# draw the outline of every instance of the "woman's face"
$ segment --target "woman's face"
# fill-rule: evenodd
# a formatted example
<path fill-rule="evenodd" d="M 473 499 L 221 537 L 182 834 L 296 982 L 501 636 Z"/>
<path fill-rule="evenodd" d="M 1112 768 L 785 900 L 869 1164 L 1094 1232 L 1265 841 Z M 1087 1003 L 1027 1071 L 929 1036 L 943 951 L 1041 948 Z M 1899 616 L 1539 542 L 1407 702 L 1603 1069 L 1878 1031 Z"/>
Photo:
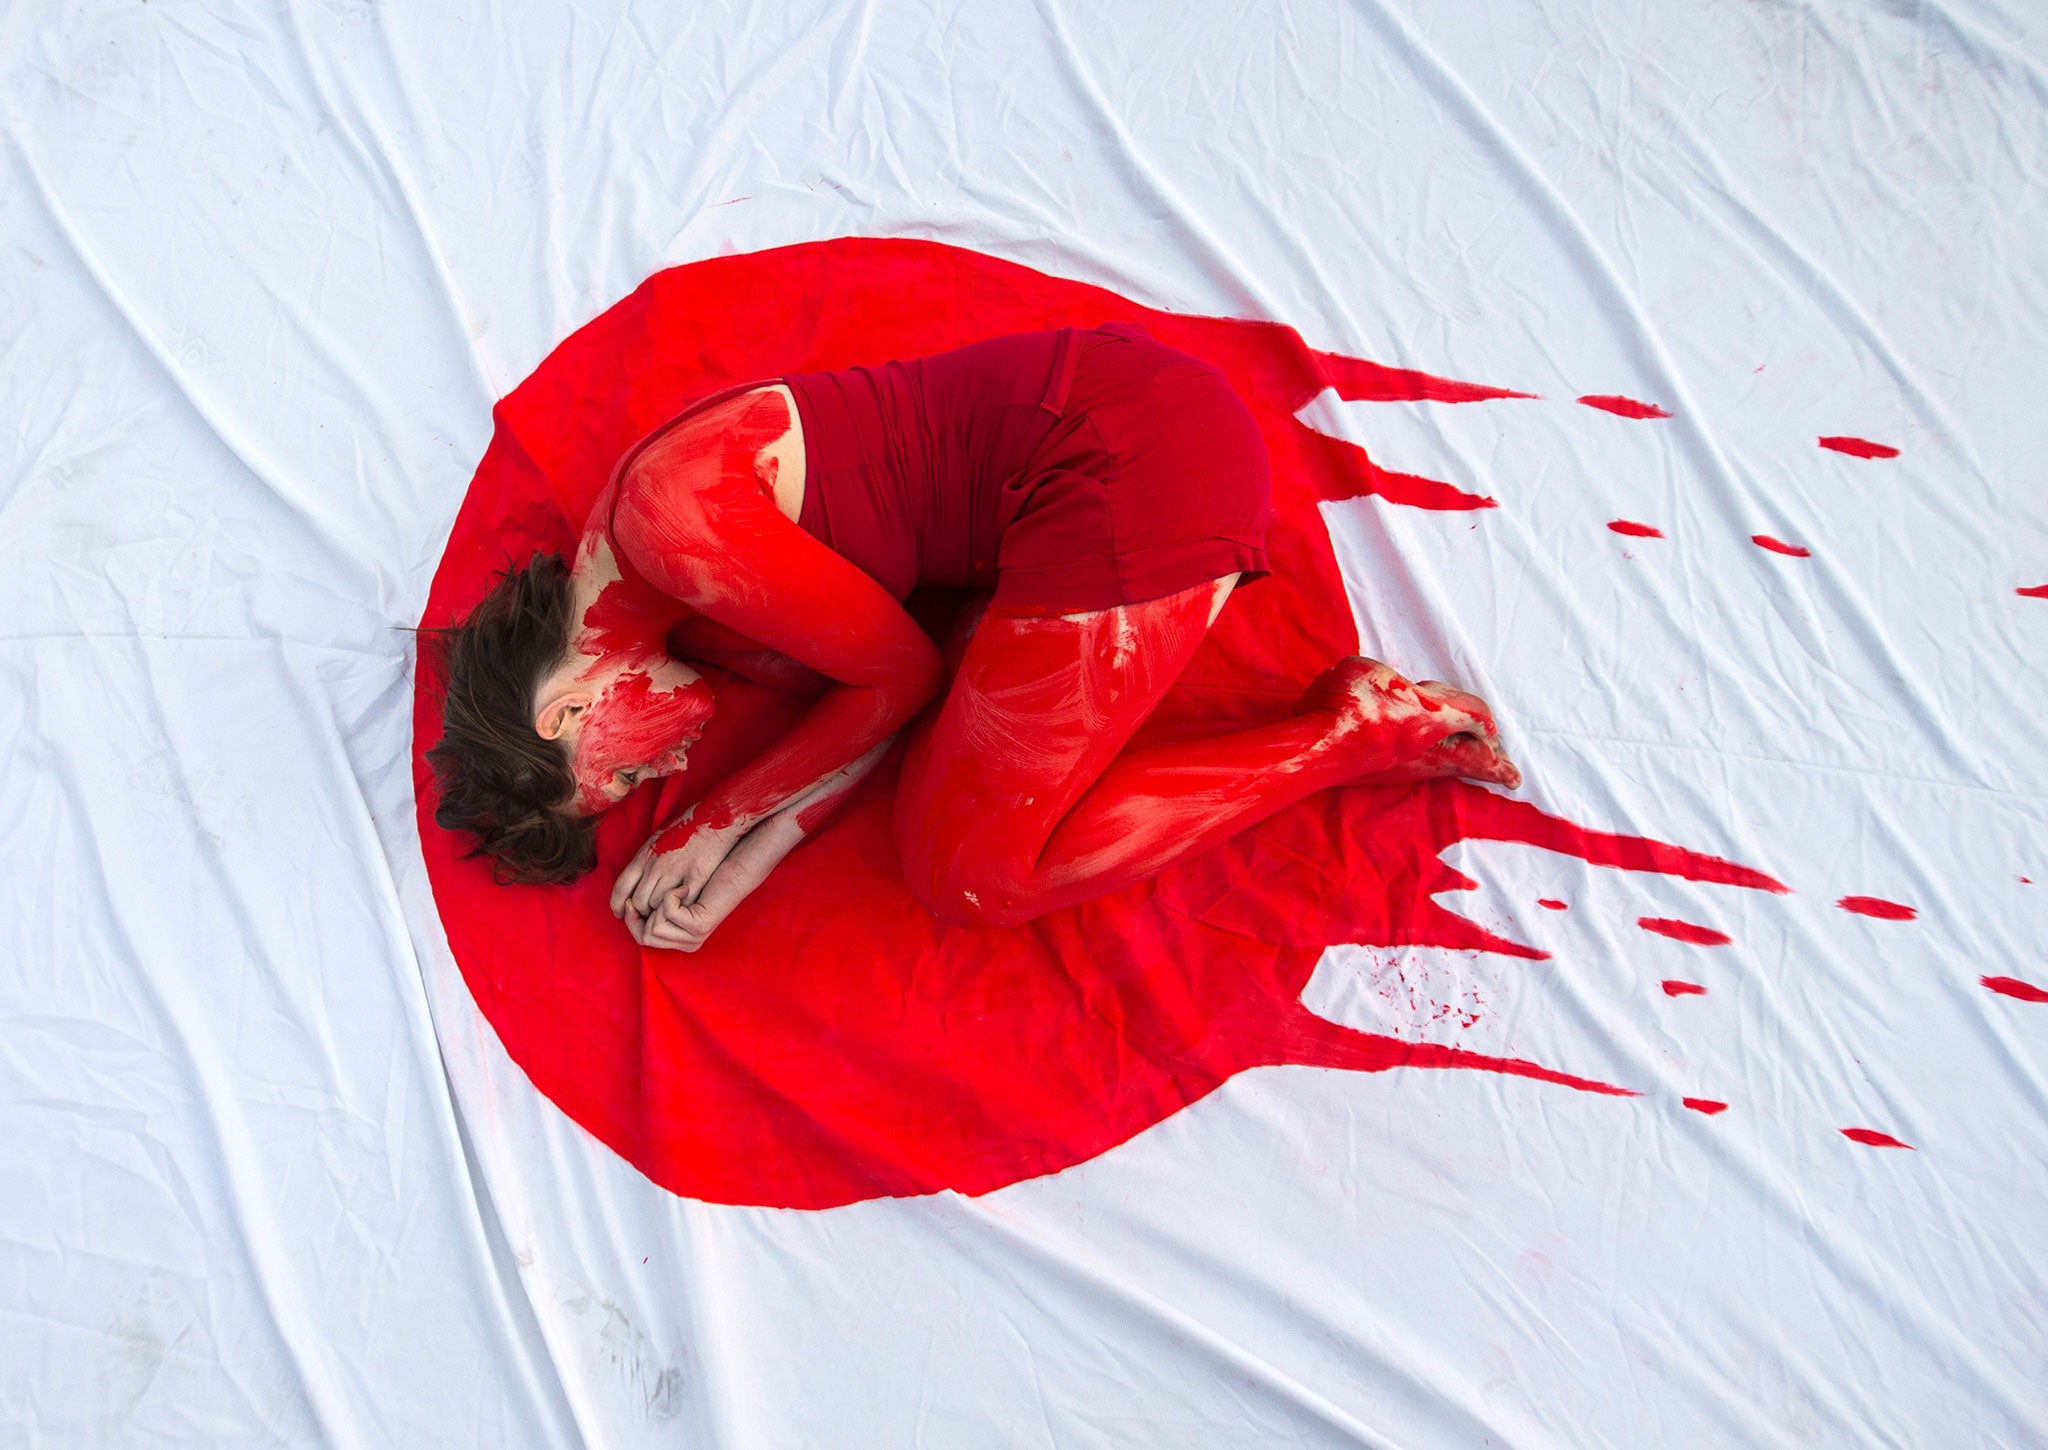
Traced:
<path fill-rule="evenodd" d="M 626 796 L 643 780 L 682 771 L 689 746 L 701 735 L 716 705 L 710 683 L 690 667 L 664 654 L 645 652 L 621 661 L 616 655 L 594 665 L 577 682 L 594 697 L 578 717 L 571 747 L 571 763 L 577 785 L 576 810 L 585 816 L 599 813 Z"/>

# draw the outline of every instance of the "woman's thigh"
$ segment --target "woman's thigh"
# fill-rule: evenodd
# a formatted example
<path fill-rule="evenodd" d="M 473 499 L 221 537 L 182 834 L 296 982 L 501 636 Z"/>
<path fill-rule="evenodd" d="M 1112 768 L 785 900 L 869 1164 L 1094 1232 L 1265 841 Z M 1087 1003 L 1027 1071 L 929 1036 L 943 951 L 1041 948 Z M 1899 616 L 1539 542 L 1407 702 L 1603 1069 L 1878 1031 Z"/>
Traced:
<path fill-rule="evenodd" d="M 907 879 L 915 894 L 943 920 L 970 921 L 998 917 L 1030 893 L 1036 861 L 1053 831 L 1141 725 L 1193 655 L 1234 578 L 1223 578 L 1150 601 L 1073 615 L 1028 618 L 989 610 L 975 624 L 941 706 L 913 735 L 897 791 L 893 824 Z"/>

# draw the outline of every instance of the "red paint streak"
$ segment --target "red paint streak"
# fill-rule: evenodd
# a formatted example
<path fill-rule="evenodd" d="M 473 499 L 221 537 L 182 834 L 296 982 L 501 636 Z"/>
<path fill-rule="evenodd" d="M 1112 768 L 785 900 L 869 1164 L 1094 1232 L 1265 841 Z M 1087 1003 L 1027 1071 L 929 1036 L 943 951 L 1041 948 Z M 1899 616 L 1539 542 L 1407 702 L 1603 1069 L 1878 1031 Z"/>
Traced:
<path fill-rule="evenodd" d="M 1860 1144 L 1873 1147 L 1906 1149 L 1911 1150 L 1913 1145 L 1908 1144 L 1886 1133 L 1869 1128 L 1851 1127 L 1838 1130 L 1846 1137 Z"/>
<path fill-rule="evenodd" d="M 704 678 L 672 686 L 659 686 L 648 674 L 633 670 L 620 674 L 600 693 L 584 719 L 576 751 L 576 776 L 582 808 L 593 815 L 609 803 L 604 788 L 618 770 L 652 765 L 673 754 L 687 750 L 703 733 L 716 708 L 712 687 Z"/>
<path fill-rule="evenodd" d="M 1316 350 L 1309 355 L 1328 385 L 1347 401 L 1431 401 L 1452 403 L 1504 399 L 1535 399 L 1538 395 L 1432 376 L 1420 371 L 1393 368 L 1381 364 Z"/>
<path fill-rule="evenodd" d="M 682 611 L 674 601 L 640 580 L 623 578 L 605 586 L 583 616 L 577 646 L 581 653 L 600 655 L 612 652 L 660 651 L 664 637 Z"/>
<path fill-rule="evenodd" d="M 1687 1097 L 1682 1099 L 1683 1105 L 1692 1110 L 1710 1116 L 1726 1111 L 1728 1104 L 1721 1101 L 1702 1098 Z"/>
<path fill-rule="evenodd" d="M 1879 898 L 1864 896 L 1845 896 L 1836 903 L 1843 910 L 1868 917 L 1886 920 L 1914 920 L 1917 916 L 1917 910 L 1911 906 Z"/>
<path fill-rule="evenodd" d="M 1752 535 L 1752 542 L 1764 549 L 1791 557 L 1805 558 L 1811 556 L 1811 551 L 1803 546 L 1790 544 L 1765 534 Z"/>
<path fill-rule="evenodd" d="M 2048 584 L 2016 588 L 2015 593 L 2023 597 L 2044 599 L 2048 599 Z"/>
<path fill-rule="evenodd" d="M 1313 1015 L 1299 998 L 1327 944 L 1432 945 L 1534 961 L 1542 950 L 1498 935 L 1441 903 L 1471 882 L 1441 859 L 1457 840 L 1527 843 L 1596 865 L 1782 893 L 1781 883 L 1746 867 L 1654 840 L 1595 832 L 1475 785 L 1439 782 L 1323 790 L 1155 878 L 1012 928 L 945 928 L 912 901 L 897 860 L 890 814 L 901 753 L 885 758 L 830 823 L 788 857 L 693 956 L 640 951 L 606 909 L 613 876 L 652 829 L 728 778 L 804 713 L 804 700 L 721 677 L 717 707 L 683 774 L 626 801 L 599 820 L 600 869 L 568 888 L 495 887 L 461 840 L 434 827 L 432 777 L 414 754 L 423 851 L 452 950 L 481 1012 L 538 1091 L 658 1184 L 704 1201 L 812 1208 L 948 1189 L 975 1194 L 1086 1162 L 1257 1066 L 1471 1068 L 1611 1094 L 1619 1089 L 1538 1064 L 1352 1030 Z M 508 553 L 566 548 L 618 457 L 691 398 L 779 372 L 915 356 L 1012 330 L 1128 319 L 1222 369 L 1258 421 L 1274 465 L 1273 577 L 1234 596 L 1139 738 L 1180 740 L 1283 717 L 1316 671 L 1358 644 L 1318 502 L 1377 490 L 1364 452 L 1305 427 L 1294 413 L 1345 369 L 1285 327 L 1150 311 L 1104 291 L 935 243 L 854 239 L 711 260 L 665 271 L 561 345 L 496 411 L 497 431 L 466 496 L 434 583 L 424 622 L 445 623 L 469 609 Z M 419 750 L 439 736 L 436 683 L 425 678 L 415 696 Z"/>
<path fill-rule="evenodd" d="M 1817 441 L 1821 448 L 1864 459 L 1887 459 L 1899 456 L 1899 449 L 1852 436 L 1821 436 Z"/>
<path fill-rule="evenodd" d="M 1661 982 L 1661 988 L 1667 996 L 1676 997 L 1684 995 L 1706 995 L 1708 989 L 1702 985 L 1688 981 L 1677 979 L 1666 979 Z M 1723 937 L 1724 942 L 1728 939 Z"/>
<path fill-rule="evenodd" d="M 1677 919 L 1643 917 L 1638 919 L 1637 925 L 1644 930 L 1675 940 L 1701 946 L 1717 946 L 1730 944 L 1733 940 L 1729 935 L 1715 929 Z"/>
<path fill-rule="evenodd" d="M 1576 400 L 1581 404 L 1626 418 L 1637 419 L 1663 419 L 1672 416 L 1668 411 L 1658 406 L 1619 395 L 1585 395 Z"/>
<path fill-rule="evenodd" d="M 1552 911 L 1563 911 L 1568 909 L 1567 903 L 1559 900 L 1547 898 L 1539 898 L 1537 904 L 1542 907 Z"/>
<path fill-rule="evenodd" d="M 2048 990 L 2016 978 L 2003 976 L 1984 976 L 1979 978 L 1981 985 L 1994 992 L 2022 1001 L 2033 1003 L 2048 1003 Z"/>
<path fill-rule="evenodd" d="M 1664 538 L 1663 533 L 1654 526 L 1634 521 L 1622 519 L 1615 519 L 1606 524 L 1609 530 L 1616 533 L 1633 537 L 1650 538 Z"/>

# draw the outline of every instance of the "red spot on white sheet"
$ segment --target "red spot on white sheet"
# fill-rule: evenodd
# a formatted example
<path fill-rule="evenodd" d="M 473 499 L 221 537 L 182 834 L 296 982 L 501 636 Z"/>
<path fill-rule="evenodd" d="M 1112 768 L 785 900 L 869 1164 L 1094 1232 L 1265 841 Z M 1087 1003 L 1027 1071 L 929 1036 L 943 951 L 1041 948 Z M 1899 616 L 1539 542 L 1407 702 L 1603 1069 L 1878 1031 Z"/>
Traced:
<path fill-rule="evenodd" d="M 1706 946 L 1730 945 L 1732 937 L 1716 929 L 1678 919 L 1645 917 L 1638 919 L 1637 925 L 1644 930 L 1685 943 Z"/>
<path fill-rule="evenodd" d="M 1634 419 L 1660 419 L 1672 416 L 1668 411 L 1657 405 L 1618 395 L 1585 395 L 1577 399 L 1578 403 L 1622 417 Z"/>
<path fill-rule="evenodd" d="M 1857 1143 L 1872 1147 L 1906 1149 L 1911 1150 L 1913 1145 L 1908 1144 L 1889 1134 L 1874 1129 L 1859 1127 L 1846 1127 L 1839 1129 L 1842 1135 Z"/>
<path fill-rule="evenodd" d="M 1649 524 L 1623 519 L 1616 519 L 1608 522 L 1607 527 L 1610 531 L 1627 536 L 1645 538 L 1664 538 L 1662 531 Z"/>
<path fill-rule="evenodd" d="M 1707 995 L 1708 988 L 1700 984 L 1680 979 L 1665 979 L 1660 984 L 1663 991 L 1667 996 L 1675 997 L 1687 995 Z"/>
<path fill-rule="evenodd" d="M 2048 583 L 2036 586 L 2031 586 L 2016 588 L 2015 593 L 2023 597 L 2042 599 L 2048 599 Z"/>
<path fill-rule="evenodd" d="M 1821 448 L 1864 459 L 1888 459 L 1900 456 L 1897 448 L 1853 436 L 1838 435 L 1820 437 L 1817 442 Z"/>
<path fill-rule="evenodd" d="M 1329 943 L 1436 947 L 1530 961 L 1547 953 L 1490 931 L 1442 902 L 1475 884 L 1441 859 L 1458 840 L 1522 842 L 1601 866 L 1782 893 L 1762 872 L 1672 844 L 1591 830 L 1477 786 L 1452 782 L 1326 791 L 1146 883 L 1012 929 L 945 929 L 909 898 L 889 827 L 895 765 L 885 760 L 834 822 L 792 854 L 693 956 L 640 950 L 605 908 L 613 877 L 651 829 L 723 778 L 803 712 L 807 702 L 740 681 L 719 683 L 717 709 L 684 774 L 639 792 L 600 821 L 598 869 L 568 888 L 499 887 L 432 818 L 435 791 L 420 755 L 440 734 L 436 684 L 425 670 L 415 700 L 415 773 L 423 849 L 450 945 L 479 1008 L 538 1091 L 658 1184 L 703 1201 L 809 1208 L 948 1189 L 977 1194 L 1094 1158 L 1257 1066 L 1473 1068 L 1613 1095 L 1625 1089 L 1543 1064 L 1349 1029 L 1310 1013 L 1300 994 Z M 1511 393 L 1314 352 L 1287 326 L 1154 312 L 1103 290 L 936 243 L 840 239 L 665 270 L 569 339 L 496 408 L 496 431 L 458 515 L 424 615 L 429 625 L 460 618 L 508 556 L 566 547 L 620 454 L 689 401 L 738 382 L 927 353 L 1010 331 L 1128 319 L 1221 369 L 1257 419 L 1273 463 L 1272 577 L 1234 596 L 1147 731 L 1207 734 L 1285 713 L 1312 675 L 1359 644 L 1318 503 L 1368 493 L 1424 509 L 1485 506 L 1446 483 L 1381 472 L 1361 448 L 1309 429 L 1295 414 L 1320 391 L 1475 402 Z"/>
<path fill-rule="evenodd" d="M 1727 1110 L 1729 1104 L 1721 1101 L 1696 1097 L 1687 1097 L 1682 1099 L 1684 1107 L 1711 1117 Z"/>
<path fill-rule="evenodd" d="M 2048 1003 L 2048 990 L 2017 978 L 2006 976 L 1982 976 L 1979 983 L 1993 992 L 2025 1002 L 2036 1003 Z"/>
<path fill-rule="evenodd" d="M 1868 917 L 1885 920 L 1905 921 L 1917 918 L 1917 910 L 1912 906 L 1876 897 L 1851 895 L 1842 897 L 1837 903 L 1838 907 L 1846 911 Z"/>
<path fill-rule="evenodd" d="M 1811 551 L 1805 547 L 1788 543 L 1766 534 L 1751 535 L 1752 542 L 1763 549 L 1786 556 L 1800 558 L 1810 557 Z"/>
<path fill-rule="evenodd" d="M 1541 907 L 1553 911 L 1564 911 L 1568 909 L 1567 903 L 1560 900 L 1548 898 L 1539 898 L 1537 904 Z"/>

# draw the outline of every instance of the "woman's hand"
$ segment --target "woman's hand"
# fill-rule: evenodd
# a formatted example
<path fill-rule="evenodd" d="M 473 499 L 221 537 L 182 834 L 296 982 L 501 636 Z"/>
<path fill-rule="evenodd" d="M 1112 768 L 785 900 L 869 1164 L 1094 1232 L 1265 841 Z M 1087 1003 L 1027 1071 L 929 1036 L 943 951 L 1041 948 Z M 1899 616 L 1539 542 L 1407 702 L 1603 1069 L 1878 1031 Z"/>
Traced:
<path fill-rule="evenodd" d="M 680 889 L 667 890 L 654 903 L 650 914 L 630 910 L 623 916 L 629 931 L 642 946 L 694 952 L 732 911 L 806 835 L 791 811 L 765 819 L 733 844 L 693 899 Z"/>
<path fill-rule="evenodd" d="M 611 911 L 637 933 L 636 919 L 645 920 L 670 894 L 679 894 L 684 903 L 694 903 L 725 859 L 746 832 L 736 826 L 714 827 L 697 822 L 694 807 L 648 839 L 617 878 L 610 899 Z"/>

